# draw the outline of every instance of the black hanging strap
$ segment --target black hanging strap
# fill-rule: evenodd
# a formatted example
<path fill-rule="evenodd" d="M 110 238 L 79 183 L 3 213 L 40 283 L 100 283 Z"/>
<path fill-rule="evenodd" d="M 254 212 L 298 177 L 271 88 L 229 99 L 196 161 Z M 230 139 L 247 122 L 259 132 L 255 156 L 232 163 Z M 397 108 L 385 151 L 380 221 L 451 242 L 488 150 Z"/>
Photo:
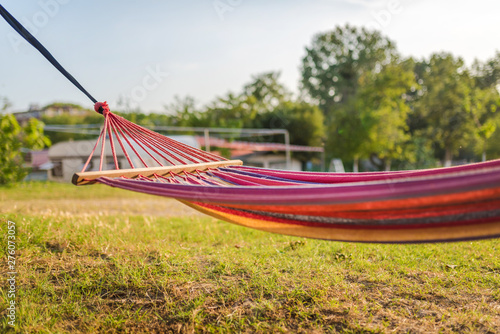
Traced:
<path fill-rule="evenodd" d="M 94 104 L 98 101 L 89 94 L 71 74 L 62 67 L 59 63 L 43 45 L 25 28 L 20 24 L 0 3 L 0 14 L 24 39 L 34 47 L 55 67 L 69 80 L 89 98 Z"/>

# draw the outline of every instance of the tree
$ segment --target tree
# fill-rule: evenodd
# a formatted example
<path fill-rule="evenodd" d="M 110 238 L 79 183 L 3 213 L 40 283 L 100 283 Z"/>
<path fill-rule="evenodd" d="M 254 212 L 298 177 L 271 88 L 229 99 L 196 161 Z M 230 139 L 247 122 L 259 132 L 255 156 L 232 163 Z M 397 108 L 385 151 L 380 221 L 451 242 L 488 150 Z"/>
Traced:
<path fill-rule="evenodd" d="M 500 83 L 500 51 L 497 51 L 494 57 L 489 59 L 483 63 L 477 60 L 474 63 L 472 67 L 472 72 L 475 78 L 476 82 L 476 86 L 480 88 L 490 88 L 498 86 Z"/>
<path fill-rule="evenodd" d="M 257 109 L 255 108 L 253 99 L 243 94 L 238 95 L 230 92 L 224 97 L 218 98 L 207 107 L 205 112 L 200 115 L 205 126 L 235 128 L 241 128 L 250 123 L 257 113 Z"/>
<path fill-rule="evenodd" d="M 252 77 L 252 81 L 244 86 L 243 91 L 243 95 L 252 100 L 253 104 L 255 104 L 254 108 L 259 112 L 272 110 L 280 104 L 286 101 L 289 101 L 291 97 L 291 93 L 286 89 L 284 85 L 279 82 L 280 72 L 267 72 Z"/>
<path fill-rule="evenodd" d="M 252 81 L 244 86 L 242 97 L 243 104 L 248 110 L 249 117 L 244 118 L 243 127 L 258 128 L 280 128 L 288 130 L 290 134 L 290 143 L 295 145 L 318 146 L 322 145 L 324 133 L 323 120 L 323 116 L 321 110 L 317 107 L 302 101 L 292 101 L 291 94 L 284 85 L 279 82 L 280 72 L 267 72 L 252 77 Z M 311 157 L 306 154 L 294 155 L 303 161 L 307 160 Z"/>
<path fill-rule="evenodd" d="M 383 66 L 380 71 L 371 71 L 360 77 L 359 92 L 356 99 L 356 103 L 367 137 L 360 148 L 364 155 L 377 156 L 383 163 L 383 170 L 390 170 L 392 159 L 413 160 L 413 155 L 411 151 L 405 150 L 405 146 L 410 140 L 410 136 L 407 121 L 408 115 L 411 111 L 406 98 L 408 92 L 415 90 L 417 85 L 413 71 L 413 61 L 395 61 Z"/>
<path fill-rule="evenodd" d="M 422 82 L 424 94 L 415 106 L 415 110 L 426 123 L 425 129 L 422 133 L 432 140 L 435 146 L 444 152 L 444 166 L 450 166 L 452 157 L 462 146 L 466 146 L 473 136 L 475 129 L 473 118 L 470 112 L 471 78 L 465 67 L 462 59 L 453 57 L 450 53 L 439 53 L 431 56 L 425 67 L 422 77 Z"/>
<path fill-rule="evenodd" d="M 2 113 L 9 109 L 11 106 L 11 104 L 9 100 L 5 97 L 0 97 L 0 104 L 2 107 L 0 109 L 0 113 Z"/>
<path fill-rule="evenodd" d="M 353 171 L 357 172 L 359 169 L 358 165 L 359 159 L 363 157 L 363 153 L 362 146 L 366 141 L 368 137 L 368 126 L 363 123 L 359 109 L 355 98 L 351 98 L 343 104 L 336 107 L 335 116 L 335 120 L 330 123 L 327 127 L 326 151 L 329 158 L 339 158 L 346 162 L 353 162 Z"/>
<path fill-rule="evenodd" d="M 486 150 L 488 141 L 497 130 L 500 116 L 500 96 L 496 88 L 490 87 L 483 88 L 473 87 L 471 94 L 469 110 L 472 117 L 475 128 L 474 134 L 475 136 L 475 148 L 476 153 L 481 154 L 482 160 L 486 161 Z"/>
<path fill-rule="evenodd" d="M 170 115 L 170 120 L 169 125 L 178 126 L 205 126 L 201 120 L 200 111 L 196 107 L 196 101 L 193 97 L 189 96 L 182 98 L 175 95 L 174 102 L 164 107 Z"/>
<path fill-rule="evenodd" d="M 103 122 L 103 116 L 94 112 L 88 111 L 88 114 L 86 116 L 78 115 L 73 115 L 65 114 L 53 116 L 42 116 L 41 120 L 43 124 L 50 125 L 70 125 L 93 124 L 99 124 Z M 53 144 L 64 141 L 74 140 L 78 140 L 91 139 L 95 138 L 95 134 L 73 133 L 67 132 L 53 131 L 49 131 L 46 135 L 50 140 Z"/>
<path fill-rule="evenodd" d="M 407 102 L 407 94 L 418 86 L 414 77 L 412 60 L 402 61 L 394 59 L 391 63 L 384 65 L 379 69 L 366 72 L 360 76 L 357 84 L 358 88 L 356 93 L 343 105 L 335 107 L 335 118 L 329 127 L 329 138 L 327 142 L 327 149 L 333 156 L 338 157 L 346 161 L 353 161 L 353 170 L 357 172 L 359 158 L 370 158 L 374 164 L 378 165 L 378 159 L 383 163 L 378 167 L 389 170 L 393 159 L 411 159 L 413 155 L 410 150 L 404 149 L 410 138 L 408 131 L 407 119 L 411 110 Z"/>
<path fill-rule="evenodd" d="M 356 28 L 347 24 L 343 27 L 337 26 L 333 31 L 316 35 L 313 40 L 312 46 L 306 49 L 306 55 L 302 61 L 302 85 L 312 98 L 316 100 L 323 111 L 328 122 L 336 121 L 336 111 L 345 112 L 344 108 L 336 109 L 340 105 L 350 104 L 349 99 L 355 95 L 359 87 L 359 79 L 365 73 L 379 70 L 384 65 L 390 63 L 396 53 L 394 43 L 377 31 L 370 31 L 364 28 Z"/>
<path fill-rule="evenodd" d="M 486 154 L 488 142 L 495 132 L 499 132 L 500 104 L 500 96 L 498 86 L 500 83 L 500 52 L 497 51 L 496 55 L 483 63 L 477 60 L 473 63 L 472 71 L 474 86 L 471 97 L 470 111 L 476 127 L 475 136 L 475 151 L 481 154 L 483 162 L 486 158 Z"/>
<path fill-rule="evenodd" d="M 500 158 L 500 145 L 497 144 L 500 143 L 500 116 L 498 115 L 494 118 L 496 131 L 492 133 L 491 137 L 489 139 L 485 144 L 484 147 L 484 151 L 488 158 L 496 158 L 496 159 Z"/>
<path fill-rule="evenodd" d="M 50 145 L 50 141 L 43 134 L 43 123 L 35 119 L 30 119 L 26 127 L 22 128 L 18 123 L 12 114 L 0 115 L 0 185 L 5 185 L 20 181 L 26 176 L 27 172 L 23 165 L 23 158 L 21 152 L 21 148 L 40 149 Z M 1 109 L 6 109 L 5 106 Z"/>
<path fill-rule="evenodd" d="M 228 93 L 225 98 L 219 98 L 207 107 L 207 110 L 201 114 L 201 118 L 205 121 L 206 126 L 231 127 L 236 128 L 251 127 L 255 127 L 255 120 L 257 116 L 267 113 L 271 111 L 284 102 L 290 101 L 291 93 L 279 82 L 280 72 L 267 72 L 252 77 L 252 81 L 245 85 L 241 94 Z"/>
<path fill-rule="evenodd" d="M 295 102 L 293 101 L 285 101 L 272 110 L 257 115 L 250 127 L 256 128 L 285 129 L 289 131 L 290 137 L 290 143 L 293 145 L 316 146 L 322 146 L 325 133 L 323 115 L 321 111 L 318 107 L 302 101 Z M 318 154 L 298 153 L 293 156 L 305 162 Z M 279 141 L 283 142 L 283 137 L 280 138 L 276 137 L 266 140 Z"/>

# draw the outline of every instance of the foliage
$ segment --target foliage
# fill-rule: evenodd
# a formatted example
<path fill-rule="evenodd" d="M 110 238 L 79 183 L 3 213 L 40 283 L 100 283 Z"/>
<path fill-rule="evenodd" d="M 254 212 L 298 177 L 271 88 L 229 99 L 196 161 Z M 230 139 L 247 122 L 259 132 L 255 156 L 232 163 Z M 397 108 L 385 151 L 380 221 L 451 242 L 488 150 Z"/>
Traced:
<path fill-rule="evenodd" d="M 444 165 L 450 165 L 452 156 L 463 146 L 467 145 L 473 136 L 475 130 L 473 119 L 470 112 L 470 97 L 472 90 L 472 80 L 461 58 L 457 58 L 447 52 L 438 54 L 433 54 L 427 63 L 422 78 L 425 94 L 416 105 L 416 112 L 425 120 L 426 126 L 424 134 L 433 141 L 434 145 L 444 150 Z"/>
<path fill-rule="evenodd" d="M 350 98 L 347 102 L 335 107 L 335 118 L 328 126 L 326 145 L 326 150 L 329 158 L 341 158 L 344 162 L 353 161 L 355 165 L 358 159 L 363 156 L 362 147 L 368 137 L 369 130 L 367 125 L 363 123 L 357 103 L 356 99 Z"/>
<path fill-rule="evenodd" d="M 252 77 L 251 81 L 245 85 L 239 94 L 229 92 L 226 96 L 218 98 L 200 111 L 196 106 L 195 100 L 191 97 L 180 98 L 176 97 L 175 102 L 166 107 L 169 116 L 169 124 L 177 126 L 204 127 L 243 128 L 284 128 L 290 132 L 290 140 L 292 144 L 321 146 L 324 134 L 323 115 L 317 106 L 301 101 L 292 101 L 290 92 L 279 81 L 280 72 L 267 72 Z M 283 141 L 282 137 L 275 136 L 273 137 L 266 137 L 266 141 Z M 300 155 L 299 158 L 307 159 L 308 155 Z"/>
<path fill-rule="evenodd" d="M 472 72 L 474 76 L 474 87 L 471 96 L 471 104 L 470 109 L 475 125 L 475 153 L 482 154 L 482 159 L 486 159 L 486 151 L 496 157 L 500 157 L 500 149 L 496 149 L 498 141 L 491 137 L 495 134 L 499 135 L 500 115 L 500 95 L 499 91 L 500 77 L 500 52 L 497 51 L 496 55 L 492 58 L 482 63 L 476 60 L 472 67 Z"/>
<path fill-rule="evenodd" d="M 290 137 L 290 143 L 293 145 L 316 146 L 322 146 L 325 134 L 324 127 L 323 115 L 320 109 L 316 106 L 303 102 L 286 101 L 280 104 L 275 108 L 269 111 L 258 114 L 249 127 L 258 128 L 281 129 L 288 130 Z M 318 153 L 295 152 L 294 157 L 302 161 L 307 161 L 313 158 L 318 158 Z M 283 142 L 283 136 L 275 136 L 270 138 L 266 137 L 266 141 Z"/>
<path fill-rule="evenodd" d="M 485 155 L 486 147 L 488 142 L 492 136 L 497 130 L 500 117 L 500 93 L 494 88 L 480 88 L 476 87 L 471 91 L 470 111 L 475 127 L 474 136 L 475 134 L 475 148 L 476 153 Z"/>
<path fill-rule="evenodd" d="M 370 31 L 364 28 L 353 27 L 348 24 L 342 27 L 338 25 L 333 31 L 316 35 L 310 47 L 306 48 L 306 55 L 302 61 L 302 85 L 312 98 L 317 101 L 325 114 L 327 121 L 336 117 L 334 105 L 349 103 L 349 99 L 355 95 L 359 87 L 359 79 L 365 73 L 379 69 L 383 65 L 389 63 L 395 55 L 395 47 L 393 42 L 376 31 Z"/>
<path fill-rule="evenodd" d="M 302 60 L 302 95 L 315 101 L 325 113 L 325 125 L 328 129 L 326 142 L 327 156 L 341 158 L 345 161 L 356 161 L 362 158 L 377 157 L 373 162 L 381 160 L 388 169 L 391 161 L 405 161 L 406 165 L 429 165 L 418 161 L 424 152 L 430 162 L 439 156 L 448 166 L 458 153 L 473 152 L 479 155 L 486 151 L 491 152 L 494 145 L 491 141 L 497 132 L 498 117 L 498 89 L 500 81 L 500 52 L 485 62 L 476 61 L 469 70 L 461 60 L 448 53 L 437 53 L 422 61 L 400 60 L 394 44 L 379 32 L 345 25 L 336 27 L 333 31 L 316 35 Z"/>
<path fill-rule="evenodd" d="M 495 120 L 495 126 L 496 130 L 492 135 L 488 141 L 484 144 L 484 149 L 485 155 L 489 158 L 500 158 L 500 145 L 497 143 L 500 143 L 500 117 L 496 117 Z"/>
<path fill-rule="evenodd" d="M 43 116 L 41 119 L 44 124 L 51 125 L 73 125 L 96 124 L 103 124 L 103 116 L 94 112 L 89 112 L 85 116 L 79 115 L 74 115 L 64 114 L 52 116 Z M 54 144 L 59 142 L 73 140 L 77 140 L 92 139 L 96 137 L 95 134 L 75 133 L 64 132 L 56 131 L 47 131 L 46 135 L 50 140 Z M 100 129 L 96 129 L 92 129 L 95 131 Z"/>
<path fill-rule="evenodd" d="M 257 109 L 253 99 L 243 94 L 237 95 L 233 93 L 229 93 L 224 97 L 220 97 L 207 107 L 205 111 L 200 115 L 204 126 L 231 128 L 242 128 L 253 120 L 257 113 Z"/>
<path fill-rule="evenodd" d="M 476 81 L 476 86 L 482 89 L 487 88 L 494 88 L 500 84 L 500 51 L 497 51 L 494 57 L 488 60 L 483 63 L 477 60 L 476 60 L 472 66 L 472 70 Z"/>
<path fill-rule="evenodd" d="M 25 148 L 37 150 L 50 145 L 50 141 L 43 133 L 43 123 L 35 119 L 31 119 L 23 129 L 12 114 L 0 115 L 0 185 L 8 185 L 22 180 L 26 176 L 27 171 L 23 166 L 24 162 L 21 149 Z"/>
<path fill-rule="evenodd" d="M 291 101 L 291 93 L 286 89 L 284 85 L 279 82 L 280 72 L 269 72 L 254 76 L 253 75 L 252 81 L 244 86 L 243 91 L 243 95 L 248 99 L 250 103 L 254 105 L 253 109 L 257 109 L 257 113 L 268 111 L 287 101 Z"/>
<path fill-rule="evenodd" d="M 224 98 L 218 98 L 205 109 L 207 110 L 200 115 L 204 122 L 205 126 L 243 128 L 248 128 L 255 127 L 256 119 L 260 115 L 272 112 L 280 105 L 290 101 L 291 94 L 288 91 L 279 81 L 280 72 L 269 72 L 261 74 L 252 77 L 252 81 L 246 84 L 240 94 L 228 93 Z"/>
<path fill-rule="evenodd" d="M 11 103 L 10 102 L 6 97 L 1 97 L 0 95 L 0 106 L 1 104 L 0 112 L 2 112 L 2 113 L 9 109 L 11 107 Z"/>
<path fill-rule="evenodd" d="M 167 121 L 168 125 L 183 127 L 184 126 L 201 126 L 200 118 L 200 114 L 196 107 L 196 102 L 193 97 L 187 96 L 183 99 L 177 96 L 175 96 L 174 102 L 165 107 L 169 115 L 169 121 Z"/>
<path fill-rule="evenodd" d="M 363 142 L 361 149 L 365 156 L 376 155 L 384 164 L 384 170 L 390 170 L 392 159 L 404 159 L 412 162 L 414 156 L 413 152 L 405 150 L 405 144 L 410 141 L 407 122 L 408 115 L 411 111 L 406 99 L 406 94 L 417 86 L 412 68 L 412 61 L 402 62 L 394 61 L 389 64 L 383 66 L 380 71 L 367 73 L 360 78 L 360 86 L 356 101 L 357 108 L 360 114 L 361 120 L 367 132 L 367 136 Z"/>
<path fill-rule="evenodd" d="M 290 134 L 290 143 L 294 145 L 317 146 L 321 146 L 324 135 L 323 120 L 323 116 L 321 111 L 318 107 L 302 102 L 295 102 L 289 101 L 279 105 L 274 109 L 258 115 L 251 125 L 256 128 L 275 128 L 288 130 Z"/>
<path fill-rule="evenodd" d="M 335 157 L 339 157 L 347 161 L 377 157 L 385 165 L 380 168 L 389 169 L 392 159 L 413 159 L 413 152 L 405 149 L 405 145 L 410 139 L 407 122 L 408 116 L 411 110 L 407 102 L 407 93 L 416 88 L 416 84 L 411 61 L 399 61 L 394 59 L 391 63 L 384 65 L 378 70 L 367 72 L 360 76 L 357 91 L 346 103 L 334 107 L 335 113 L 329 132 L 330 136 L 327 142 L 327 150 Z"/>
<path fill-rule="evenodd" d="M 83 110 L 85 109 L 81 106 L 77 104 L 70 103 L 64 102 L 55 102 L 53 103 L 52 103 L 43 107 L 42 110 L 53 109 L 64 109 L 71 110 L 69 109 L 78 110 Z"/>
<path fill-rule="evenodd" d="M 2 115 L 0 119 L 0 185 L 10 184 L 22 180 L 27 173 L 22 167 L 23 161 L 21 151 L 22 144 L 20 138 L 21 128 L 12 114 L 8 114 L 6 115 Z"/>
<path fill-rule="evenodd" d="M 405 144 L 405 149 L 411 153 L 411 159 L 404 156 L 395 158 L 395 163 L 394 164 L 397 170 L 406 170 L 425 169 L 434 168 L 439 165 L 439 161 L 435 157 L 435 153 L 432 146 L 432 142 L 428 140 L 423 136 L 410 136 L 410 140 Z"/>

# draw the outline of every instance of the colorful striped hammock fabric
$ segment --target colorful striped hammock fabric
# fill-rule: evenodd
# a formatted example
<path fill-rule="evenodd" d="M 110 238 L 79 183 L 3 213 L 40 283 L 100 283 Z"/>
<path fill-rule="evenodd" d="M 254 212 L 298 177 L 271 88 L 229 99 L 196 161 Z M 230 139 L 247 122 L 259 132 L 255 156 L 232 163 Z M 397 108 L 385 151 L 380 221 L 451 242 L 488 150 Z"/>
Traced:
<path fill-rule="evenodd" d="M 130 122 L 110 112 L 105 110 L 105 125 L 96 146 L 101 141 L 101 166 L 104 155 L 106 131 L 110 139 L 116 170 L 119 166 L 115 146 L 123 149 L 127 159 L 133 168 L 131 155 L 143 153 L 163 167 L 165 161 L 176 167 L 176 171 L 161 175 L 152 167 L 142 168 L 132 176 L 123 171 L 124 177 L 109 177 L 105 171 L 98 172 L 94 181 L 111 186 L 144 193 L 174 198 L 204 213 L 230 222 L 265 231 L 296 236 L 342 241 L 388 243 L 439 242 L 500 237 L 500 160 L 446 168 L 406 171 L 359 173 L 325 173 L 282 171 L 240 166 L 223 166 L 214 168 L 200 168 L 207 164 L 221 162 L 223 158 L 174 141 Z M 85 175 L 93 173 L 79 173 L 80 180 L 87 181 Z M 193 166 L 201 167 L 183 170 L 182 166 Z M 115 176 L 122 174 L 122 170 L 114 171 Z M 140 147 L 143 151 L 139 152 L 133 147 Z M 147 175 L 148 168 L 155 171 Z"/>

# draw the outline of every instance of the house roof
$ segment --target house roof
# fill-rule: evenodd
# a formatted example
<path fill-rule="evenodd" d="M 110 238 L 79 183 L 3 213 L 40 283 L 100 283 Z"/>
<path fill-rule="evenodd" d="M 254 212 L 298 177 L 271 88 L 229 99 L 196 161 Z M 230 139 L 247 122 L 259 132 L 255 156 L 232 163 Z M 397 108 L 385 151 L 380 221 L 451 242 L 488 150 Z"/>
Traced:
<path fill-rule="evenodd" d="M 32 167 L 37 168 L 39 168 L 45 164 L 49 162 L 49 157 L 48 150 L 43 150 L 39 151 L 31 151 L 31 163 Z"/>

